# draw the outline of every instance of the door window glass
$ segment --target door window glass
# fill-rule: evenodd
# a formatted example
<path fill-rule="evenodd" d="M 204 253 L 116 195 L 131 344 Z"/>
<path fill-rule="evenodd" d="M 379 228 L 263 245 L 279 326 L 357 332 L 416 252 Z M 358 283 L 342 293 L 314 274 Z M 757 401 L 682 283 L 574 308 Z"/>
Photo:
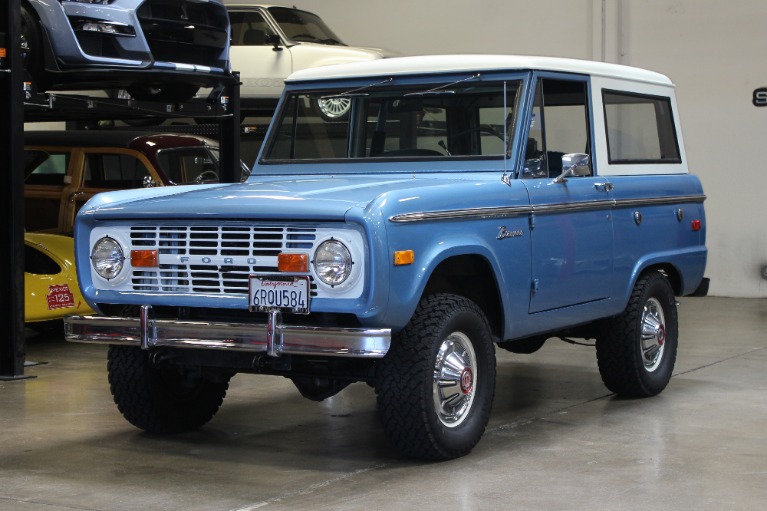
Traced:
<path fill-rule="evenodd" d="M 556 178 L 562 171 L 562 155 L 576 153 L 591 154 L 590 145 L 590 125 L 589 121 L 586 82 L 550 79 L 540 79 L 537 84 L 521 178 Z"/>

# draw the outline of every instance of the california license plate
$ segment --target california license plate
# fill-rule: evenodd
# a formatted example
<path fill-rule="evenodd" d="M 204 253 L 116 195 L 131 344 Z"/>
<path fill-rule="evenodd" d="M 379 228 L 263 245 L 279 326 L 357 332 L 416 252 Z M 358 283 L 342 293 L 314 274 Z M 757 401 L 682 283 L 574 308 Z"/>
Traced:
<path fill-rule="evenodd" d="M 308 314 L 310 310 L 310 291 L 309 278 L 305 276 L 290 276 L 286 277 L 274 276 L 260 276 L 250 275 L 249 280 L 249 310 L 266 312 L 270 310 L 277 310 L 295 313 Z"/>

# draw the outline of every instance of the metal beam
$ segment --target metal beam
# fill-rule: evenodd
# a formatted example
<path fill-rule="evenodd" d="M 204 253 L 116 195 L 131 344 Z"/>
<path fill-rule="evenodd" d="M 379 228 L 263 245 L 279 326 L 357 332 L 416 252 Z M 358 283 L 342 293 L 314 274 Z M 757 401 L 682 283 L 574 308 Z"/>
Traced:
<path fill-rule="evenodd" d="M 0 324 L 4 326 L 5 334 L 0 336 L 0 380 L 24 378 L 25 351 L 24 346 L 24 259 L 23 158 L 23 68 L 20 51 L 20 0 L 0 0 L 0 30 L 5 56 L 0 52 L 0 117 L 0 154 L 5 164 L 0 171 L 0 240 L 5 248 L 0 251 L 0 294 L 3 298 L 0 308 Z"/>

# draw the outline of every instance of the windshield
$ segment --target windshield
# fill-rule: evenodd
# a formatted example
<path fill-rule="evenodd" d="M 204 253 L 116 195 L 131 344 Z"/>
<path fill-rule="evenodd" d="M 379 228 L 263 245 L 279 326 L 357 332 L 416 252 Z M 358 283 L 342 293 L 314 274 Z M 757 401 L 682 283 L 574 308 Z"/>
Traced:
<path fill-rule="evenodd" d="M 268 10 L 288 38 L 297 41 L 311 42 L 323 44 L 336 45 L 344 45 L 332 31 L 317 15 L 304 11 L 281 7 L 270 7 Z"/>
<path fill-rule="evenodd" d="M 375 86 L 312 93 L 298 92 L 289 94 L 278 118 L 263 158 L 264 162 L 304 162 L 330 160 L 357 160 L 363 158 L 437 159 L 471 157 L 502 157 L 508 150 L 506 141 L 512 139 L 513 113 L 520 85 L 520 81 L 484 83 L 462 81 L 446 84 L 430 84 L 407 87 Z"/>

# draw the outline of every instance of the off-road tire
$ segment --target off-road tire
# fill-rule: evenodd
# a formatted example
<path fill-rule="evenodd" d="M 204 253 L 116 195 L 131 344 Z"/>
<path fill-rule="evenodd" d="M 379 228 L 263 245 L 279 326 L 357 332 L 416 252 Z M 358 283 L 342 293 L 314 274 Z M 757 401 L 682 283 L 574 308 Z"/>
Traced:
<path fill-rule="evenodd" d="M 200 375 L 183 378 L 180 372 L 173 368 L 156 368 L 151 364 L 148 352 L 136 347 L 110 345 L 108 353 L 108 375 L 111 391 L 119 410 L 131 424 L 150 433 L 157 434 L 171 434 L 192 431 L 200 428 L 214 416 L 220 407 L 227 391 L 229 377 L 224 375 L 214 380 Z"/>
<path fill-rule="evenodd" d="M 603 381 L 609 390 L 624 397 L 646 397 L 656 395 L 665 389 L 673 373 L 678 343 L 678 317 L 675 296 L 671 286 L 665 276 L 659 272 L 653 271 L 639 277 L 624 313 L 603 322 L 596 340 L 596 351 L 599 370 Z"/>
<path fill-rule="evenodd" d="M 470 452 L 483 435 L 490 416 L 495 387 L 495 355 L 491 332 L 485 315 L 475 303 L 461 296 L 446 294 L 435 294 L 422 299 L 411 321 L 395 338 L 389 351 L 379 367 L 376 384 L 379 414 L 385 430 L 393 446 L 409 457 L 430 460 L 444 460 L 460 457 Z M 463 407 L 452 416 L 436 402 L 451 403 L 442 399 L 442 391 L 451 393 Z M 448 369 L 448 356 L 468 364 L 459 363 L 460 374 L 435 376 L 442 369 Z M 435 386 L 436 379 L 453 385 L 442 387 Z"/>

